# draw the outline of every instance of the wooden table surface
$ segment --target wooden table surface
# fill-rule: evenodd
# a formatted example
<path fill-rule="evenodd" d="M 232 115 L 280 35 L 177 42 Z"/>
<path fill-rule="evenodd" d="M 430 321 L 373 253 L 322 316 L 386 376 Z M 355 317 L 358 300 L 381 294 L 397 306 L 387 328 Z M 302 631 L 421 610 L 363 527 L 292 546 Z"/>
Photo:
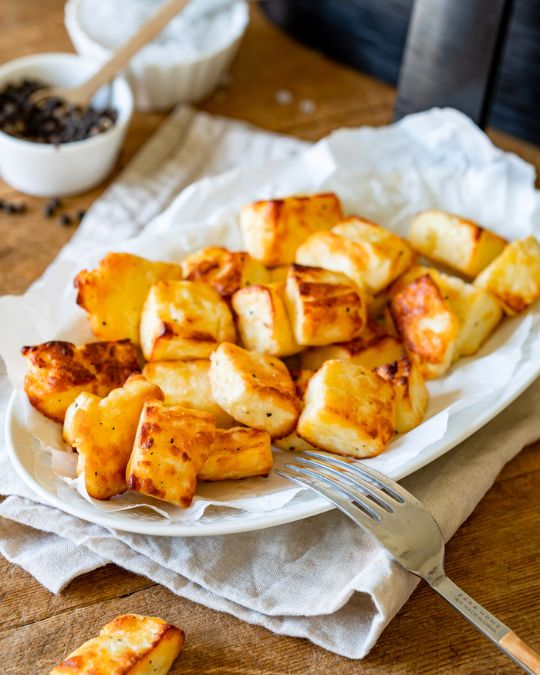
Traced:
<path fill-rule="evenodd" d="M 21 569 L 0 558 L 0 671 L 22 675 L 45 673 L 68 652 L 96 633 L 101 625 L 121 612 L 155 613 L 184 628 L 187 635 L 186 647 L 171 673 L 226 675 L 305 673 L 518 673 L 511 663 L 422 584 L 383 635 L 369 656 L 359 663 L 328 653 L 305 640 L 279 636 L 183 599 L 144 578 L 111 565 L 77 579 L 59 596 L 52 595 Z M 391 87 L 328 60 L 286 38 L 256 11 L 233 68 L 231 82 L 199 107 L 207 111 L 249 121 L 258 126 L 315 141 L 337 127 L 390 123 L 395 92 Z M 448 575 L 530 643 L 540 650 L 540 530 L 539 525 L 540 443 L 526 449 L 504 469 L 495 484 L 446 548 Z M 42 216 L 44 200 L 27 198 L 28 212 L 18 217 L 0 214 L 0 294 L 21 292 L 40 275 L 74 231 Z M 1 29 L 0 62 L 39 51 L 73 51 L 63 27 L 63 0 L 0 0 Z M 124 165 L 164 119 L 162 114 L 136 114 L 119 164 Z M 494 131 L 490 137 L 503 148 L 513 151 L 540 167 L 540 149 Z M 101 192 L 103 187 L 65 202 L 69 209 L 86 208 Z M 275 91 L 288 88 L 294 95 L 294 103 L 286 106 L 276 103 Z M 304 98 L 314 101 L 317 109 L 306 114 L 297 105 Z M 0 183 L 0 198 L 22 199 L 7 186 Z"/>

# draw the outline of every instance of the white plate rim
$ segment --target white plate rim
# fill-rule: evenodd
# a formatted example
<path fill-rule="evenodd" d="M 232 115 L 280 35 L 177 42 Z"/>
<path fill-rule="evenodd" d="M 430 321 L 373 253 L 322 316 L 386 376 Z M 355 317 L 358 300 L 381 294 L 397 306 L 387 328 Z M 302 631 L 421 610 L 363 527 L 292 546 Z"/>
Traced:
<path fill-rule="evenodd" d="M 17 442 L 17 433 L 25 433 L 37 442 L 28 430 L 17 419 L 17 405 L 23 405 L 14 391 L 6 409 L 5 435 L 8 457 L 19 476 L 43 501 L 69 514 L 109 529 L 144 535 L 186 537 L 210 536 L 234 534 L 264 529 L 290 523 L 318 515 L 335 508 L 332 504 L 318 496 L 302 501 L 293 500 L 280 508 L 256 514 L 257 519 L 241 517 L 242 511 L 237 518 L 206 522 L 202 520 L 185 523 L 128 518 L 123 516 L 121 511 L 105 513 L 96 510 L 89 513 L 83 512 L 73 505 L 64 503 L 57 495 L 50 492 L 27 470 L 21 457 Z M 420 455 L 392 478 L 399 480 L 417 471 L 452 449 L 472 435 L 506 408 L 540 376 L 540 363 L 534 368 L 519 368 L 503 394 L 494 405 L 488 406 L 476 417 L 476 421 L 448 438 L 447 433 L 425 453 Z"/>

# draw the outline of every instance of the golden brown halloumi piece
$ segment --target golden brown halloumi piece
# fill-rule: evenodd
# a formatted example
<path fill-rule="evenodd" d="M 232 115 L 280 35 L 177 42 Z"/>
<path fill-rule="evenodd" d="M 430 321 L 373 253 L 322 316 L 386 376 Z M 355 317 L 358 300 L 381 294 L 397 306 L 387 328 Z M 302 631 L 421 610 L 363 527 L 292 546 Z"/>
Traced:
<path fill-rule="evenodd" d="M 420 424 L 424 417 L 428 403 L 428 391 L 423 377 L 418 367 L 407 356 L 398 361 L 375 368 L 375 372 L 393 386 L 395 395 L 396 415 L 396 432 L 403 433 L 409 431 Z"/>
<path fill-rule="evenodd" d="M 310 348 L 301 354 L 302 367 L 313 370 L 317 370 L 327 361 L 333 359 L 347 360 L 370 369 L 399 359 L 405 355 L 404 347 L 400 338 L 390 334 L 383 325 L 373 321 L 369 321 L 360 337 L 350 341 L 331 345 Z"/>
<path fill-rule="evenodd" d="M 145 403 L 140 419 L 133 449 L 126 471 L 126 480 L 129 488 L 149 496 L 186 508 L 190 506 L 196 489 L 197 477 L 208 457 L 215 437 L 215 424 L 213 415 L 200 411 L 179 406 L 168 406 L 157 399 Z"/>
<path fill-rule="evenodd" d="M 127 253 L 108 253 L 94 270 L 83 270 L 75 277 L 74 284 L 78 291 L 77 303 L 87 312 L 91 330 L 100 339 L 109 340 L 130 339 L 134 344 L 139 344 L 139 325 L 142 308 L 151 286 L 159 281 L 178 280 L 183 277 L 180 265 L 169 263 L 150 261 L 138 256 Z"/>
<path fill-rule="evenodd" d="M 286 356 L 299 352 L 302 348 L 295 340 L 291 324 L 286 310 L 283 283 L 270 283 L 272 284 L 250 286 L 240 290 L 232 296 L 232 306 L 234 310 L 239 336 L 244 347 L 249 350 L 277 356 Z"/>
<path fill-rule="evenodd" d="M 25 391 L 31 404 L 44 415 L 57 422 L 63 422 L 67 408 L 81 392 L 89 392 L 103 397 L 113 389 L 122 385 L 130 374 L 140 372 L 141 360 L 139 350 L 128 339 L 112 342 L 97 342 L 77 346 L 72 343 L 63 341 L 51 341 L 39 345 L 22 347 L 21 353 L 27 359 L 28 367 L 24 382 Z"/>
<path fill-rule="evenodd" d="M 300 345 L 323 345 L 350 340 L 360 335 L 366 324 L 367 310 L 366 296 L 350 279 L 343 274 L 322 269 L 294 264 L 289 269 L 286 285 L 286 304 L 296 340 Z"/>
<path fill-rule="evenodd" d="M 178 360 L 187 360 L 199 358 L 207 358 L 221 341 L 236 341 L 236 332 L 231 312 L 227 304 L 214 287 L 207 283 L 194 281 L 157 282 L 150 290 L 144 305 L 141 318 L 141 344 L 144 356 L 149 361 Z"/>
<path fill-rule="evenodd" d="M 495 297 L 508 315 L 516 315 L 523 311 L 540 298 L 540 244 L 532 235 L 524 239 L 511 242 L 493 262 L 481 272 L 474 282 L 474 286 L 485 290 Z"/>
<path fill-rule="evenodd" d="M 65 419 L 63 432 L 64 440 L 78 452 L 77 474 L 84 473 L 85 486 L 89 495 L 96 499 L 105 500 L 128 489 L 125 478 L 126 467 L 132 450 L 140 415 L 146 401 L 164 398 L 160 388 L 139 374 L 128 377 L 123 387 L 115 389 L 103 398 L 85 392 L 80 394 L 68 408 Z"/>
<path fill-rule="evenodd" d="M 485 290 L 468 283 L 457 277 L 440 272 L 436 269 L 423 266 L 413 266 L 407 273 L 400 278 L 392 288 L 393 294 L 415 279 L 423 275 L 428 274 L 440 290 L 442 296 L 456 316 L 459 322 L 459 331 L 457 341 L 452 360 L 456 361 L 460 357 L 475 354 L 493 331 L 503 317 L 503 312 L 497 300 Z"/>
<path fill-rule="evenodd" d="M 329 360 L 310 378 L 305 397 L 305 405 L 297 425 L 297 433 L 304 440 L 332 453 L 360 458 L 370 457 L 378 454 L 384 450 L 392 438 L 395 428 L 395 395 L 392 386 L 372 371 L 347 361 Z"/>
<path fill-rule="evenodd" d="M 102 628 L 98 637 L 89 640 L 73 652 L 51 671 L 50 675 L 166 675 L 183 647 L 185 639 L 183 631 L 160 618 L 133 614 L 117 616 Z"/>
<path fill-rule="evenodd" d="M 160 387 L 164 394 L 164 402 L 169 405 L 179 405 L 183 407 L 197 409 L 214 415 L 217 427 L 230 427 L 233 423 L 232 417 L 222 409 L 213 399 L 210 385 L 209 376 L 210 363 L 209 359 L 198 359 L 189 361 L 159 361 L 146 363 L 142 373 L 147 379 Z"/>
<path fill-rule="evenodd" d="M 229 297 L 241 288 L 252 285 L 270 282 L 270 273 L 260 261 L 254 259 L 246 251 L 231 251 L 222 247 L 207 247 L 187 256 L 181 263 L 185 280 L 196 281 L 201 281 L 211 284 L 225 298 Z"/>
<path fill-rule="evenodd" d="M 391 312 L 410 358 L 417 363 L 424 378 L 431 379 L 442 376 L 448 369 L 454 360 L 460 327 L 457 317 L 430 274 L 424 274 L 413 281 L 394 294 L 391 301 Z"/>
<path fill-rule="evenodd" d="M 503 251 L 507 243 L 505 239 L 483 228 L 477 223 L 455 214 L 436 209 L 429 209 L 416 214 L 411 221 L 408 234 L 408 240 L 411 246 L 419 253 L 429 259 L 442 264 L 465 275 L 473 277 L 478 274 Z"/>
<path fill-rule="evenodd" d="M 342 219 L 343 215 L 338 197 L 332 193 L 301 196 L 293 196 L 280 199 L 256 201 L 241 208 L 240 225 L 245 248 L 254 258 L 269 266 L 278 266 L 294 262 L 296 249 L 309 235 L 318 230 L 328 230 Z"/>
<path fill-rule="evenodd" d="M 409 245 L 395 234 L 378 225 L 360 217 L 354 216 L 346 219 L 332 228 L 330 232 L 318 232 L 310 236 L 298 249 L 296 255 L 296 262 L 303 265 L 319 267 L 344 274 L 354 281 L 356 285 L 372 294 L 377 294 L 404 272 L 413 262 L 414 254 Z"/>
<path fill-rule="evenodd" d="M 273 438 L 283 437 L 293 430 L 299 415 L 301 405 L 289 372 L 283 362 L 272 356 L 249 351 L 230 343 L 222 343 L 211 356 L 210 379 L 212 394 L 217 403 L 237 421 L 253 428 L 268 431 Z"/>
<path fill-rule="evenodd" d="M 248 477 L 266 476 L 270 473 L 273 463 L 270 435 L 266 432 L 246 427 L 235 427 L 225 430 L 217 429 L 215 439 L 210 449 L 210 453 L 198 476 L 199 480 L 214 481 L 249 478 Z"/>

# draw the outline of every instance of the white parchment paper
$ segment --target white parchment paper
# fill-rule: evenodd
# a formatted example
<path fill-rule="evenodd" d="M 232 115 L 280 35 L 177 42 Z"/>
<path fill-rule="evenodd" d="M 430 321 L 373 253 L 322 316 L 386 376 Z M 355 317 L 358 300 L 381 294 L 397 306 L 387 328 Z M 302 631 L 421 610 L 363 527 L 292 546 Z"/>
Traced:
<path fill-rule="evenodd" d="M 452 111 L 435 110 L 408 118 L 391 127 L 340 131 L 291 159 L 276 160 L 258 168 L 232 170 L 219 176 L 201 180 L 183 191 L 167 210 L 157 217 L 141 234 L 115 246 L 114 250 L 134 252 L 152 259 L 178 261 L 189 252 L 206 245 L 222 245 L 234 249 L 242 248 L 237 219 L 240 206 L 248 201 L 297 193 L 333 190 L 339 195 L 348 214 L 358 213 L 404 235 L 409 218 L 420 209 L 437 206 L 470 217 L 511 240 L 531 233 L 540 236 L 537 198 L 532 167 L 515 156 L 499 151 L 463 116 Z M 496 399 L 519 368 L 537 369 L 540 362 L 540 311 L 537 306 L 519 318 L 507 319 L 475 357 L 459 361 L 445 378 L 429 383 L 430 403 L 425 422 L 407 434 L 395 438 L 385 453 L 369 462 L 390 476 L 400 474 L 433 444 L 443 438 L 452 417 L 467 408 Z M 27 427 L 45 448 L 63 449 L 59 426 L 40 415 L 28 404 L 23 388 L 25 365 L 19 347 L 58 338 L 79 343 L 92 339 L 83 311 L 76 304 L 72 280 L 80 269 L 94 267 L 110 247 L 86 246 L 85 250 L 65 250 L 43 276 L 24 296 L 0 299 L 1 318 L 0 351 L 6 363 L 10 379 L 22 401 Z M 107 502 L 92 501 L 98 510 L 138 509 L 141 504 L 174 521 L 192 521 L 201 517 L 208 506 L 225 506 L 248 511 L 266 511 L 283 507 L 299 491 L 273 473 L 269 478 L 200 485 L 192 507 L 184 510 L 128 492 Z M 67 463 L 55 461 L 57 494 L 68 503 L 86 496 L 83 480 L 73 480 L 69 456 Z M 36 472 L 51 472 L 51 451 L 36 452 Z M 276 452 L 276 466 L 287 460 L 289 454 Z"/>

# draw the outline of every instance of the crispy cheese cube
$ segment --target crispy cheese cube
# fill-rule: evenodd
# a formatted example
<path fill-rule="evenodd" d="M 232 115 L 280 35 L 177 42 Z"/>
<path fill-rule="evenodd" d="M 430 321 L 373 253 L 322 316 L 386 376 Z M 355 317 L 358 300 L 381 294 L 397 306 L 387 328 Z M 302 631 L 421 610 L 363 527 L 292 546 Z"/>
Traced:
<path fill-rule="evenodd" d="M 360 458 L 371 457 L 383 451 L 392 438 L 395 427 L 395 396 L 392 386 L 372 371 L 347 361 L 330 360 L 310 379 L 305 398 L 305 406 L 298 421 L 297 432 L 300 437 L 318 447 L 333 453 Z"/>
<path fill-rule="evenodd" d="M 89 392 L 103 397 L 113 389 L 122 385 L 130 374 L 140 371 L 140 352 L 128 339 L 115 342 L 98 342 L 77 346 L 70 342 L 52 341 L 34 346 L 24 346 L 21 351 L 23 356 L 27 359 L 28 367 L 24 382 L 25 391 L 31 404 L 44 415 L 57 422 L 63 422 L 67 408 L 81 392 Z"/>
<path fill-rule="evenodd" d="M 403 433 L 409 431 L 420 424 L 424 417 L 428 403 L 428 391 L 419 368 L 409 358 L 405 357 L 398 361 L 375 368 L 375 372 L 393 386 L 395 395 L 396 415 L 396 432 Z"/>
<path fill-rule="evenodd" d="M 293 196 L 280 199 L 257 201 L 242 208 L 240 219 L 240 226 L 246 250 L 255 258 L 270 266 L 278 266 L 294 262 L 296 249 L 309 235 L 318 230 L 328 230 L 342 219 L 343 215 L 338 197 L 332 193 L 303 196 Z"/>
<path fill-rule="evenodd" d="M 459 322 L 459 332 L 453 358 L 453 362 L 462 356 L 475 354 L 496 327 L 502 318 L 503 312 L 495 298 L 484 290 L 468 283 L 457 277 L 442 273 L 435 269 L 422 266 L 414 266 L 396 282 L 392 290 L 393 293 L 419 277 L 428 274 L 440 290 L 442 296 L 456 316 Z"/>
<path fill-rule="evenodd" d="M 146 402 L 142 411 L 132 452 L 126 471 L 126 480 L 129 488 L 149 496 L 186 508 L 191 505 L 196 488 L 197 476 L 208 458 L 215 435 L 214 416 L 208 413 L 179 406 L 169 406 L 157 400 Z"/>
<path fill-rule="evenodd" d="M 274 445 L 279 448 L 284 450 L 295 451 L 316 450 L 317 448 L 303 439 L 299 437 L 296 430 L 282 438 L 274 440 Z M 308 384 L 315 371 L 300 368 L 290 369 L 291 376 L 295 385 L 298 398 L 303 403 Z"/>
<path fill-rule="evenodd" d="M 502 252 L 508 242 L 492 232 L 484 229 L 474 221 L 468 220 L 457 215 L 436 209 L 429 209 L 415 215 L 411 221 L 408 236 L 409 243 L 416 251 L 431 260 L 444 264 L 450 268 L 469 276 L 474 277 Z"/>
<path fill-rule="evenodd" d="M 51 671 L 51 675 L 166 675 L 182 649 L 185 641 L 183 631 L 160 618 L 133 614 L 117 616 L 103 627 L 98 637 L 88 640 Z"/>
<path fill-rule="evenodd" d="M 350 217 L 333 227 L 331 232 L 315 233 L 298 248 L 295 262 L 309 266 L 316 266 L 343 273 L 354 281 L 360 288 L 364 288 L 372 294 L 377 294 L 399 276 L 413 263 L 413 253 L 408 244 L 396 235 L 376 224 L 358 217 Z"/>
<path fill-rule="evenodd" d="M 456 315 L 459 322 L 459 332 L 455 349 L 454 360 L 462 356 L 466 356 L 475 354 L 500 322 L 503 316 L 503 312 L 496 299 L 487 292 L 456 277 L 439 273 L 437 283 L 443 295 Z"/>
<path fill-rule="evenodd" d="M 135 255 L 124 253 L 108 253 L 94 270 L 83 270 L 75 277 L 74 284 L 78 291 L 77 303 L 87 312 L 91 330 L 98 338 L 106 340 L 117 340 L 128 337 L 134 344 L 139 344 L 139 325 L 142 308 L 151 286 L 159 281 L 176 280 L 183 278 L 180 266 L 176 264 L 150 261 Z"/>
<path fill-rule="evenodd" d="M 228 306 L 216 289 L 204 282 L 188 281 L 157 282 L 150 290 L 143 308 L 141 319 L 141 344 L 144 356 L 149 361 L 206 359 L 221 341 L 235 341 L 236 335 L 233 318 Z"/>
<path fill-rule="evenodd" d="M 215 418 L 216 426 L 221 427 L 230 427 L 233 422 L 232 417 L 219 407 L 212 397 L 209 378 L 210 361 L 206 359 L 198 359 L 190 361 L 170 361 L 150 362 L 146 364 L 143 370 L 143 374 L 147 379 L 160 387 L 164 394 L 164 402 L 169 405 L 179 405 L 183 407 L 196 409 L 213 414 Z"/>
<path fill-rule="evenodd" d="M 211 447 L 209 456 L 202 468 L 198 476 L 200 480 L 214 481 L 262 476 L 266 476 L 270 473 L 273 463 L 270 435 L 266 432 L 246 427 L 235 427 L 225 430 L 216 430 L 215 440 Z"/>
<path fill-rule="evenodd" d="M 289 316 L 291 320 L 296 340 L 300 345 L 323 345 L 352 339 L 358 336 L 364 328 L 367 314 L 366 299 L 362 292 L 344 274 L 328 271 L 320 268 L 306 267 L 294 264 L 289 270 L 286 286 L 286 303 Z"/>
<path fill-rule="evenodd" d="M 443 296 L 439 288 L 428 273 L 419 277 L 393 295 L 391 302 L 392 315 L 410 358 L 419 365 L 422 375 L 427 379 L 439 378 L 448 370 L 454 358 L 460 327 L 457 316 Z"/>
<path fill-rule="evenodd" d="M 293 430 L 299 415 L 301 405 L 296 393 L 294 384 L 286 367 L 280 360 L 272 356 L 249 351 L 230 343 L 222 343 L 211 357 L 210 380 L 213 397 L 220 406 L 239 422 L 253 428 L 268 431 L 273 438 L 283 437 Z"/>
<path fill-rule="evenodd" d="M 89 495 L 96 499 L 105 500 L 126 490 L 125 472 L 132 449 L 141 412 L 146 401 L 164 398 L 160 388 L 148 381 L 141 375 L 133 375 L 128 378 L 123 387 L 111 391 L 104 399 L 88 393 L 81 393 L 67 410 L 63 431 L 64 438 L 78 453 L 77 474 L 84 473 L 85 486 Z"/>
<path fill-rule="evenodd" d="M 207 247 L 187 256 L 181 263 L 185 280 L 206 282 L 214 286 L 223 297 L 229 297 L 241 288 L 256 284 L 264 284 L 270 280 L 270 273 L 261 262 L 253 258 L 245 251 L 232 252 L 222 247 Z"/>
<path fill-rule="evenodd" d="M 524 239 L 512 242 L 504 250 L 474 281 L 475 287 L 484 289 L 494 296 L 501 304 L 505 312 L 510 315 L 515 315 L 523 311 L 540 298 L 540 244 L 532 235 Z"/>
<path fill-rule="evenodd" d="M 398 360 L 406 354 L 401 339 L 389 333 L 383 326 L 375 322 L 369 322 L 360 337 L 350 341 L 331 345 L 310 348 L 301 355 L 302 368 L 317 370 L 327 361 L 333 359 L 346 360 L 369 369 Z"/>
<path fill-rule="evenodd" d="M 247 349 L 276 356 L 286 356 L 299 352 L 301 348 L 295 339 L 286 309 L 284 295 L 284 286 L 281 282 L 272 284 L 252 286 L 242 289 L 233 295 L 232 304 L 236 317 L 238 330 L 242 343 Z"/>

